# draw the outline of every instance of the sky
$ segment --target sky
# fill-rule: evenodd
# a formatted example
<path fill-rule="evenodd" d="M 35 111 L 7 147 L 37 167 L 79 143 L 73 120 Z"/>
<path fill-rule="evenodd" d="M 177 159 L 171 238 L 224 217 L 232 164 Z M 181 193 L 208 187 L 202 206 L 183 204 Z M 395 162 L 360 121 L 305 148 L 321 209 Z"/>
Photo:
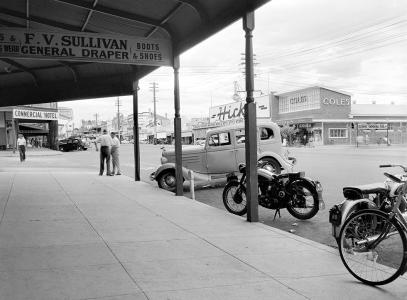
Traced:
<path fill-rule="evenodd" d="M 352 95 L 352 100 L 359 104 L 375 102 L 379 104 L 391 103 L 407 105 L 407 6 L 405 0 L 273 0 L 255 11 L 255 29 L 253 33 L 253 46 L 255 57 L 255 96 L 265 95 L 270 92 L 281 93 L 317 85 L 343 91 Z M 245 45 L 244 32 L 240 20 L 181 55 L 180 81 L 181 117 L 208 117 L 210 107 L 233 102 L 233 97 L 236 81 L 238 90 L 245 89 L 242 60 Z M 140 80 L 139 101 L 139 112 L 153 110 L 153 93 L 150 87 L 154 81 L 158 86 L 156 94 L 156 114 L 174 118 L 173 81 L 173 68 L 162 67 Z M 74 108 L 74 123 L 79 125 L 81 119 L 92 120 L 98 112 L 98 120 L 110 120 L 117 114 L 116 104 L 117 97 L 60 102 L 59 106 Z M 125 115 L 132 114 L 132 96 L 120 96 L 121 112 Z M 244 100 L 245 93 L 239 93 Z"/>

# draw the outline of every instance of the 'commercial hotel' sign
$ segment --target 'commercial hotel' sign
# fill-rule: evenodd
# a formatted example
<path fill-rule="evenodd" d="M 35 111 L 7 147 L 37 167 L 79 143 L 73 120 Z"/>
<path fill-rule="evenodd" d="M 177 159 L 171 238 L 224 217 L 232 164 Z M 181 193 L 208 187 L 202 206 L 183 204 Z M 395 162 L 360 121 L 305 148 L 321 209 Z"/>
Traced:
<path fill-rule="evenodd" d="M 172 66 L 172 54 L 170 41 L 164 39 L 136 38 L 118 35 L 111 35 L 77 32 L 49 32 L 27 31 L 19 29 L 0 28 L 0 57 L 10 57 L 44 59 L 69 60 L 96 62 L 116 63 L 161 66 Z"/>
<path fill-rule="evenodd" d="M 38 111 L 34 110 L 22 109 L 13 109 L 13 118 L 16 119 L 22 119 L 43 120 L 58 120 L 58 113 L 56 112 Z"/>

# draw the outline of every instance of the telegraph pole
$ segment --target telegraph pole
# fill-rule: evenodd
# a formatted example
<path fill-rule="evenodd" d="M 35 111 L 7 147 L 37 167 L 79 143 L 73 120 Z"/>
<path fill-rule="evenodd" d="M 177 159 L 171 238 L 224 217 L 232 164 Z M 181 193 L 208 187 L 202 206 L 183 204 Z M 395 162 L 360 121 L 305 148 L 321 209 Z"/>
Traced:
<path fill-rule="evenodd" d="M 118 137 L 119 141 L 121 141 L 120 136 L 120 108 L 121 104 L 120 99 L 118 96 L 117 99 L 116 103 L 117 109 L 117 121 L 118 133 Z"/>
<path fill-rule="evenodd" d="M 242 71 L 243 76 L 246 77 L 246 69 L 247 71 L 246 64 L 246 53 L 241 53 L 241 62 L 239 65 Z M 253 64 L 252 62 L 253 68 L 253 76 L 254 78 L 257 77 L 258 74 L 257 74 L 255 69 L 254 68 L 260 64 L 257 61 L 256 54 L 252 54 L 252 56 Z M 245 91 L 239 90 L 237 86 L 237 81 L 235 81 L 235 94 L 233 95 L 238 95 L 239 97 L 241 96 L 237 93 L 243 92 L 247 92 Z M 260 90 L 253 90 L 253 92 L 259 92 L 261 96 L 264 93 Z M 237 100 L 233 99 L 237 102 L 241 101 L 239 100 Z"/>
<path fill-rule="evenodd" d="M 98 118 L 99 114 L 97 112 L 95 115 L 94 113 L 95 119 L 95 124 L 97 127 L 98 123 Z"/>
<path fill-rule="evenodd" d="M 154 82 L 150 83 L 150 90 L 154 91 L 153 92 L 154 111 L 154 145 L 156 144 L 157 138 L 157 129 L 156 112 L 156 101 L 157 103 L 156 96 L 156 91 L 158 88 L 158 83 Z"/>

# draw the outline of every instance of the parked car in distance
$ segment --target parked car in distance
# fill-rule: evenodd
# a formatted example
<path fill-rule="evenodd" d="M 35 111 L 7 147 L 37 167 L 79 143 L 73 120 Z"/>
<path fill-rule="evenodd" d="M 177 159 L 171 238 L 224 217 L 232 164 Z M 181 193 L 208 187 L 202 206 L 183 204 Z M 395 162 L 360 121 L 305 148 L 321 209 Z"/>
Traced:
<path fill-rule="evenodd" d="M 198 145 L 190 145 L 182 148 L 182 155 L 183 179 L 185 181 L 190 179 L 189 171 L 193 171 L 196 185 L 211 185 L 226 182 L 226 175 L 232 172 L 237 172 L 239 164 L 245 162 L 245 132 L 244 123 L 234 125 L 212 129 L 207 132 L 205 143 L 203 147 Z M 282 171 L 292 171 L 295 160 L 294 158 L 288 158 L 288 155 L 283 153 L 279 126 L 271 121 L 265 121 L 257 123 L 258 158 L 259 166 L 270 170 L 278 174 Z M 162 153 L 161 164 L 154 173 L 150 175 L 151 180 L 157 180 L 159 187 L 171 191 L 175 191 L 176 186 L 175 169 L 175 151 L 164 149 Z"/>
<path fill-rule="evenodd" d="M 88 146 L 79 138 L 70 137 L 70 138 L 60 140 L 59 143 L 58 149 L 61 151 L 83 150 L 87 150 Z"/>

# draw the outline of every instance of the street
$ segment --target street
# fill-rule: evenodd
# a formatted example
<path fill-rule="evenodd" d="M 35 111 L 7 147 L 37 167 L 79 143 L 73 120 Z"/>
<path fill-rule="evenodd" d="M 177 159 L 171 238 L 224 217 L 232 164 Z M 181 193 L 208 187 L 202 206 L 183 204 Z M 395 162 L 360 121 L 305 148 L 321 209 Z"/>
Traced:
<path fill-rule="evenodd" d="M 303 221 L 292 217 L 287 210 L 281 210 L 281 218 L 273 219 L 275 211 L 259 207 L 259 220 L 263 223 L 286 231 L 295 230 L 294 234 L 328 245 L 336 247 L 336 243 L 331 234 L 331 226 L 328 221 L 329 208 L 343 200 L 342 187 L 385 181 L 383 172 L 400 173 L 402 169 L 380 169 L 379 164 L 407 164 L 407 155 L 404 147 L 392 146 L 388 147 L 383 145 L 370 147 L 330 146 L 311 148 L 289 148 L 290 154 L 298 159 L 295 171 L 304 171 L 307 177 L 318 180 L 322 183 L 324 190 L 323 194 L 326 206 L 325 210 L 321 211 L 312 219 Z M 158 164 L 161 151 L 159 146 L 149 145 L 141 145 L 141 170 L 142 180 L 157 185 L 157 182 L 151 182 L 148 177 Z M 225 209 L 222 200 L 223 187 L 209 188 L 200 188 L 195 191 L 196 200 L 221 209 Z M 132 145 L 122 145 L 122 158 L 126 175 L 133 176 L 134 170 L 132 166 L 133 161 L 132 157 L 133 151 Z M 190 197 L 189 191 L 185 189 L 185 196 Z"/>
<path fill-rule="evenodd" d="M 383 172 L 400 173 L 402 169 L 380 169 L 379 164 L 407 164 L 407 155 L 404 147 L 396 146 L 381 146 L 355 148 L 350 146 L 322 146 L 314 148 L 289 148 L 290 155 L 297 158 L 296 171 L 304 171 L 307 177 L 318 180 L 322 183 L 324 190 L 323 194 L 326 206 L 325 210 L 321 211 L 311 220 L 301 221 L 291 216 L 287 210 L 281 210 L 281 218 L 273 219 L 275 211 L 259 207 L 259 218 L 262 223 L 287 231 L 292 230 L 294 234 L 331 246 L 337 246 L 331 234 L 331 227 L 328 221 L 329 208 L 343 200 L 342 191 L 343 187 L 384 181 Z M 17 157 L 7 158 L 2 158 L 2 168 L 15 167 L 52 168 L 72 169 L 73 174 L 85 168 L 93 170 L 97 177 L 99 165 L 99 153 L 92 149 L 85 151 L 62 152 L 55 156 L 39 157 L 30 157 L 30 148 L 27 152 L 27 162 L 21 165 Z M 160 163 L 161 145 L 141 144 L 140 164 L 141 172 L 141 180 L 158 187 L 156 182 L 150 181 L 149 176 Z M 195 192 L 196 200 L 218 208 L 224 210 L 222 199 L 222 187 L 209 188 L 197 188 Z M 134 157 L 132 144 L 122 144 L 120 156 L 123 174 L 134 178 Z M 190 197 L 190 191 L 186 188 L 183 195 Z"/>

